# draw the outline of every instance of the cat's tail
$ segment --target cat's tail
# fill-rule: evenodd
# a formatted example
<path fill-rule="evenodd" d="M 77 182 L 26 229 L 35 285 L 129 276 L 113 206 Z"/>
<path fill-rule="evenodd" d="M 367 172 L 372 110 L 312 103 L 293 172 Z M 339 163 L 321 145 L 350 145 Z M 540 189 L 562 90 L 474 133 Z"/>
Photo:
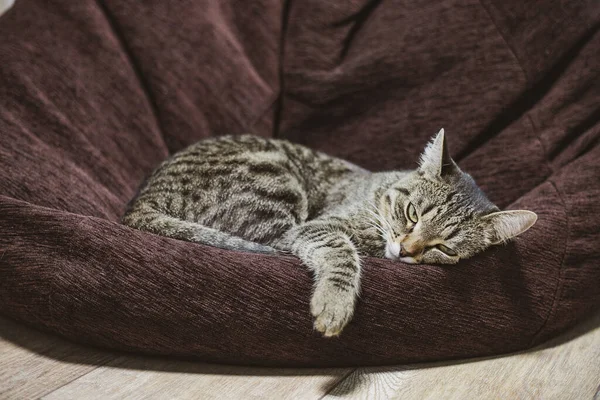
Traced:
<path fill-rule="evenodd" d="M 122 220 L 124 224 L 133 228 L 165 236 L 176 239 L 199 243 L 229 250 L 238 250 L 270 254 L 279 253 L 275 248 L 246 240 L 242 238 L 208 227 L 192 222 L 179 219 L 165 214 L 153 209 L 148 209 L 138 210 L 128 210 Z"/>

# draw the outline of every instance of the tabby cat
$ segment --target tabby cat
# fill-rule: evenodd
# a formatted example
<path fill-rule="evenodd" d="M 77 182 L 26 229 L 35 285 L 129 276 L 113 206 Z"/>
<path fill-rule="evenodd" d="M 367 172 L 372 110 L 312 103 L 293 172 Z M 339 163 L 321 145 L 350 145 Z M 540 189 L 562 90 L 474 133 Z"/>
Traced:
<path fill-rule="evenodd" d="M 253 136 L 223 137 L 201 141 L 177 153 L 161 164 L 142 185 L 136 198 L 132 200 L 122 222 L 131 227 L 177 239 L 206 244 L 226 249 L 268 253 L 287 252 L 294 254 L 313 272 L 315 281 L 311 302 L 311 312 L 315 319 L 313 327 L 327 337 L 338 335 L 352 317 L 359 292 L 361 272 L 361 256 L 383 257 L 411 264 L 421 263 L 452 264 L 519 235 L 535 223 L 537 215 L 529 211 L 501 211 L 491 203 L 467 173 L 461 171 L 448 153 L 443 128 L 426 147 L 417 170 L 373 173 L 350 163 L 284 140 L 266 139 Z"/>

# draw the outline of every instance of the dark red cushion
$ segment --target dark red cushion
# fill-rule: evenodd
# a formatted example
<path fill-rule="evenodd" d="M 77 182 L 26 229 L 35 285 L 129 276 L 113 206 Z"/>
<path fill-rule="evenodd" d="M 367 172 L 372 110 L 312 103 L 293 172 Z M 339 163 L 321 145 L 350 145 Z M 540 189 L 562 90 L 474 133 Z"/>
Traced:
<path fill-rule="evenodd" d="M 482 0 L 325 2 L 316 0 L 282 1 L 127 2 L 119 0 L 20 0 L 0 21 L 0 312 L 4 315 L 80 342 L 116 349 L 241 364 L 331 366 L 401 363 L 496 354 L 529 348 L 571 327 L 600 307 L 600 76 L 600 4 L 592 0 L 575 2 L 548 0 L 537 2 Z M 501 208 L 526 208 L 539 213 L 537 225 L 513 243 L 499 247 L 454 266 L 412 266 L 381 259 L 365 259 L 361 298 L 354 319 L 338 339 L 325 339 L 313 331 L 308 303 L 312 277 L 296 258 L 233 252 L 160 237 L 121 226 L 117 220 L 145 174 L 170 153 L 206 136 L 252 131 L 259 135 L 282 137 L 337 155 L 374 170 L 413 168 L 426 141 L 443 126 L 446 130 L 452 154 Z"/>

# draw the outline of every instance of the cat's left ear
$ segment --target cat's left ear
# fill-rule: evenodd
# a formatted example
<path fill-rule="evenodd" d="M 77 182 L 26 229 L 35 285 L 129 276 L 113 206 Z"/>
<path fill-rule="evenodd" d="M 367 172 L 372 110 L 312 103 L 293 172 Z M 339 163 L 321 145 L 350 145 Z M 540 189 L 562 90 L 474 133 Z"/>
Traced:
<path fill-rule="evenodd" d="M 457 171 L 458 167 L 451 157 L 446 144 L 444 129 L 442 128 L 427 146 L 421 156 L 419 171 L 428 174 L 433 177 L 443 177 L 448 175 Z"/>
<path fill-rule="evenodd" d="M 486 225 L 486 235 L 492 245 L 498 244 L 509 240 L 519 235 L 527 230 L 537 222 L 537 216 L 534 212 L 523 210 L 511 210 L 507 211 L 495 212 L 487 215 L 482 218 L 482 222 Z"/>

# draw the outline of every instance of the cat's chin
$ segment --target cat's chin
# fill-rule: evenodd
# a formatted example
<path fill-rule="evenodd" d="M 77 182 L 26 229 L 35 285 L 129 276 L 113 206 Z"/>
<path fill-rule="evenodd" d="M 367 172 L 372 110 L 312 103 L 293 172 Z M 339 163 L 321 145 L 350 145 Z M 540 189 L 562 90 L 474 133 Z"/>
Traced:
<path fill-rule="evenodd" d="M 403 262 L 403 263 L 412 264 L 419 264 L 419 261 L 416 260 L 412 257 L 401 257 L 396 260 Z"/>

